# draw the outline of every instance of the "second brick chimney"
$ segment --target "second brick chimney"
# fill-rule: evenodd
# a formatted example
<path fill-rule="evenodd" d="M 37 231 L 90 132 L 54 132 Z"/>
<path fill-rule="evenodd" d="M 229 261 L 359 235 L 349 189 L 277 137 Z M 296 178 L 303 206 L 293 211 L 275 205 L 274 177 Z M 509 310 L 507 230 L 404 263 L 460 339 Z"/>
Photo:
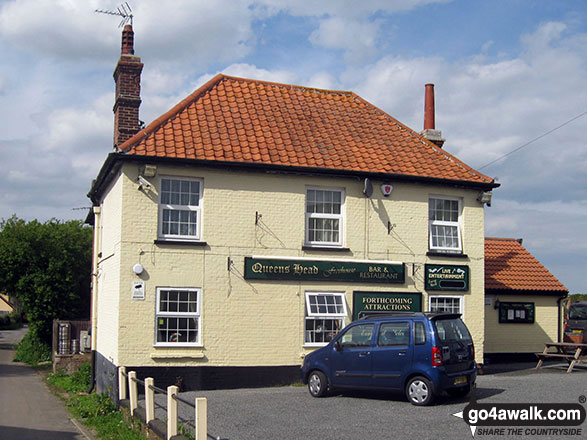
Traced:
<path fill-rule="evenodd" d="M 143 67 L 140 57 L 134 55 L 134 33 L 131 25 L 126 25 L 123 30 L 122 34 L 121 55 L 113 75 L 115 83 L 115 103 L 113 108 L 114 114 L 114 148 L 116 149 L 128 139 L 138 132 L 140 128 L 139 115 L 139 108 L 141 103 L 140 94 L 140 88 L 141 74 Z"/>
<path fill-rule="evenodd" d="M 446 140 L 442 138 L 441 131 L 435 129 L 435 111 L 434 88 L 434 84 L 425 84 L 425 91 L 424 129 L 421 133 L 423 136 L 441 148 Z"/>

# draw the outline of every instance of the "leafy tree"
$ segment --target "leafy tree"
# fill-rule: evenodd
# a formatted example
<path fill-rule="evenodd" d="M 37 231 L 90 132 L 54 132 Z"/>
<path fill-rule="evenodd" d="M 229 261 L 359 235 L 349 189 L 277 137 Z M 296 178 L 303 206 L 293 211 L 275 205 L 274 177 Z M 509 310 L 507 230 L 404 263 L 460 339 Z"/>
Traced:
<path fill-rule="evenodd" d="M 0 290 L 19 300 L 30 324 L 31 330 L 45 343 L 51 343 L 52 325 L 53 319 L 66 319 L 87 318 L 89 314 L 90 296 L 90 281 L 92 242 L 92 230 L 86 227 L 79 221 L 70 221 L 64 222 L 53 219 L 41 224 L 36 220 L 27 222 L 14 216 L 0 223 Z"/>

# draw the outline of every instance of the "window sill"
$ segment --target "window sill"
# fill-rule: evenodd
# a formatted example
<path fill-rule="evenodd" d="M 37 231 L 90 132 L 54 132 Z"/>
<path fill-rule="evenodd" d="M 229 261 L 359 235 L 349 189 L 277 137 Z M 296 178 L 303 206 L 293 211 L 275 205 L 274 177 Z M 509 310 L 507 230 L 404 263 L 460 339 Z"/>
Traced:
<path fill-rule="evenodd" d="M 302 347 L 302 348 L 307 349 L 311 349 L 324 347 L 325 346 L 329 344 L 327 343 L 305 343 Z"/>
<path fill-rule="evenodd" d="M 204 359 L 205 357 L 204 353 L 182 354 L 156 353 L 152 353 L 150 356 L 151 359 Z M 185 348 L 189 348 L 187 347 L 182 347 Z"/>
<path fill-rule="evenodd" d="M 341 252 L 350 252 L 350 248 L 338 247 L 316 246 L 312 246 L 304 245 L 303 247 L 302 245 L 302 250 L 307 251 L 322 251 Z"/>
<path fill-rule="evenodd" d="M 463 259 L 467 259 L 468 255 L 467 254 L 459 253 L 437 252 L 439 251 L 428 251 L 426 254 L 427 256 L 432 257 L 454 258 Z"/>
<path fill-rule="evenodd" d="M 189 246 L 202 247 L 207 246 L 207 242 L 203 241 L 178 240 L 161 240 L 157 239 L 159 240 L 154 240 L 154 244 L 159 245 L 172 245 Z"/>

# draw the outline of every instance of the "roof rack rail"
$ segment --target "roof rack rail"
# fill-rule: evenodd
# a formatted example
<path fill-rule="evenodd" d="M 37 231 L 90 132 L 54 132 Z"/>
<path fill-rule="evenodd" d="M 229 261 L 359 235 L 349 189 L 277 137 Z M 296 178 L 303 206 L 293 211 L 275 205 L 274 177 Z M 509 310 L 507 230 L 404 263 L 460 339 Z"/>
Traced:
<path fill-rule="evenodd" d="M 426 315 L 422 312 L 359 312 L 359 320 L 372 319 L 382 318 L 395 317 L 418 316 L 422 316 Z"/>
<path fill-rule="evenodd" d="M 359 312 L 359 320 L 377 319 L 381 318 L 402 317 L 406 317 L 425 316 L 431 319 L 446 318 L 453 317 L 455 318 L 463 316 L 459 313 L 441 312 Z"/>

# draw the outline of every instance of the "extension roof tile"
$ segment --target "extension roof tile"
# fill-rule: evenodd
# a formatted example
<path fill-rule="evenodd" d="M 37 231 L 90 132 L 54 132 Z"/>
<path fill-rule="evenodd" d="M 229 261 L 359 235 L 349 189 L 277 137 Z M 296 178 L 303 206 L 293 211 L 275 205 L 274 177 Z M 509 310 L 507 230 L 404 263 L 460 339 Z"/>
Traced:
<path fill-rule="evenodd" d="M 219 74 L 119 147 L 126 155 L 164 157 L 235 163 L 339 170 L 457 181 L 465 184 L 499 186 L 489 177 L 481 174 L 352 92 L 332 91 L 232 77 Z"/>
<path fill-rule="evenodd" d="M 518 240 L 509 238 L 485 238 L 485 290 L 501 290 L 522 291 L 549 291 L 563 294 L 569 292 L 567 288 L 524 248 Z"/>

